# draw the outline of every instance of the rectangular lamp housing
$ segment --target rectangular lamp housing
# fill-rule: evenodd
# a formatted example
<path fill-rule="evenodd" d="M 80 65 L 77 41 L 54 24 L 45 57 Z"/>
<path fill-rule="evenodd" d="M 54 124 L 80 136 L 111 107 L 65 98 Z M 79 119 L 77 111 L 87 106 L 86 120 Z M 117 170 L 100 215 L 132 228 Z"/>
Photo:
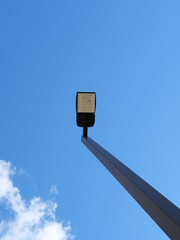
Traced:
<path fill-rule="evenodd" d="M 76 99 L 76 103 L 77 121 L 77 125 L 80 127 L 90 127 L 94 126 L 95 120 L 96 101 L 96 93 L 94 92 L 77 92 Z"/>

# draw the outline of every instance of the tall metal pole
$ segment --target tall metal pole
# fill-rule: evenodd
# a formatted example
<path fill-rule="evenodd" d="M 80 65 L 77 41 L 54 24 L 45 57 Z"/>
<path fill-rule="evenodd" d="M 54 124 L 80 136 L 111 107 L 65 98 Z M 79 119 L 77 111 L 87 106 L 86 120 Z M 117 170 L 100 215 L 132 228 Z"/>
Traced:
<path fill-rule="evenodd" d="M 177 207 L 147 183 L 141 178 L 122 163 L 117 159 L 98 144 L 90 138 L 86 136 L 82 136 L 81 140 L 86 146 L 100 161 L 118 181 L 129 193 L 139 204 L 147 213 L 171 239 L 180 240 L 180 209 Z"/>

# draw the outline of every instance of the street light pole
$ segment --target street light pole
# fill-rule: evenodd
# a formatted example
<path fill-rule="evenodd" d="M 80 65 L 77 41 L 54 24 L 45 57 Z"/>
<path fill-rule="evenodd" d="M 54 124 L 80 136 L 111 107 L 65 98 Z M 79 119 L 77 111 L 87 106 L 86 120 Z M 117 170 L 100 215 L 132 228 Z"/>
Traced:
<path fill-rule="evenodd" d="M 180 209 L 172 203 L 166 198 L 147 183 L 141 178 L 122 163 L 112 155 L 93 140 L 87 136 L 87 132 L 84 132 L 83 137 L 82 135 L 81 140 L 85 145 L 100 161 L 118 181 L 129 193 L 147 213 L 171 239 L 180 240 Z"/>
<path fill-rule="evenodd" d="M 77 92 L 76 97 L 76 109 L 77 115 L 76 119 L 78 127 L 83 127 L 83 135 L 81 140 L 86 146 L 100 161 L 129 193 L 147 213 L 158 225 L 171 239 L 180 240 L 180 209 L 177 207 L 147 183 L 141 178 L 122 163 L 89 137 L 88 136 L 88 127 L 93 127 L 95 122 L 96 98 L 96 92 Z"/>

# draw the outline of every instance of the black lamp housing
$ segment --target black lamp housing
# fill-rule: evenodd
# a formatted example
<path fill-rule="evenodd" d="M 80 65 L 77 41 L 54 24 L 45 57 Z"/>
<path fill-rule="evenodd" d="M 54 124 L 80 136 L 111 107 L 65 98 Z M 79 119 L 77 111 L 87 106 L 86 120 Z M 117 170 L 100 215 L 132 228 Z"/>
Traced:
<path fill-rule="evenodd" d="M 93 127 L 95 122 L 95 118 L 96 102 L 96 93 L 94 92 L 77 92 L 76 97 L 76 108 L 77 116 L 76 120 L 77 122 L 77 126 L 85 128 L 89 127 Z"/>

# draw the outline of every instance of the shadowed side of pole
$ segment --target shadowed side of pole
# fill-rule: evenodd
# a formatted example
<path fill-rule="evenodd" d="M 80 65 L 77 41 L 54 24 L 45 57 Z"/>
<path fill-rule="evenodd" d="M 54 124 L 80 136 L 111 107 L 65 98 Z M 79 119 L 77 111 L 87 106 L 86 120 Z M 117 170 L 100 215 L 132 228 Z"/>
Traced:
<path fill-rule="evenodd" d="M 152 187 L 136 174 L 123 164 L 117 159 L 89 137 L 83 137 L 82 135 L 81 140 L 87 147 L 100 161 L 110 172 L 118 181 L 129 193 L 139 204 L 147 213 L 171 239 L 180 240 L 180 209 L 177 207 L 161 194 Z"/>

